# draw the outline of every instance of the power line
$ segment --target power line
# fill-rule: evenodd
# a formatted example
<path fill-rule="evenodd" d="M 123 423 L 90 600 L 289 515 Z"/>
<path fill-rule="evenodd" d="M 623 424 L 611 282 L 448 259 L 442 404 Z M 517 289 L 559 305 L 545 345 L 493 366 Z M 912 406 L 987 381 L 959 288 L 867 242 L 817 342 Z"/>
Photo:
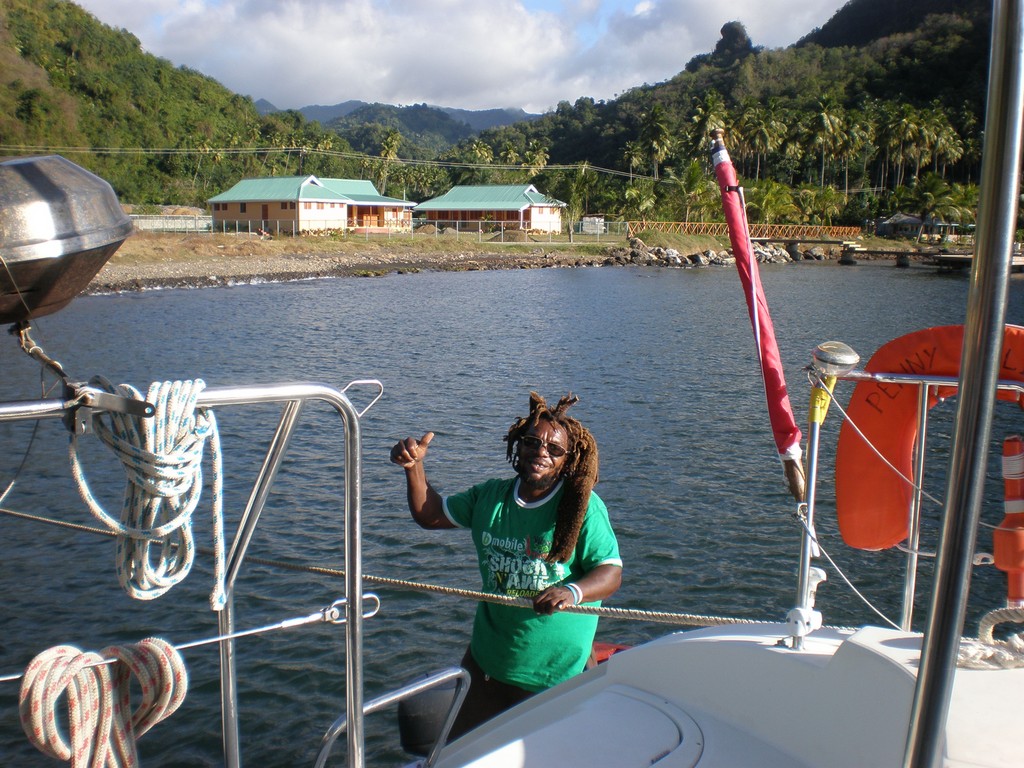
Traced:
<path fill-rule="evenodd" d="M 306 147 L 101 147 L 0 145 L 0 152 L 21 155 L 52 154 L 129 155 L 203 155 L 291 154 L 316 155 L 374 163 L 389 162 L 401 165 L 449 168 L 520 171 L 533 169 L 529 164 L 505 164 L 459 161 L 388 158 L 361 153 Z M 546 164 L 535 171 L 569 171 L 590 170 L 600 174 L 638 179 L 651 178 L 640 174 L 605 168 L 588 163 L 572 164 Z"/>

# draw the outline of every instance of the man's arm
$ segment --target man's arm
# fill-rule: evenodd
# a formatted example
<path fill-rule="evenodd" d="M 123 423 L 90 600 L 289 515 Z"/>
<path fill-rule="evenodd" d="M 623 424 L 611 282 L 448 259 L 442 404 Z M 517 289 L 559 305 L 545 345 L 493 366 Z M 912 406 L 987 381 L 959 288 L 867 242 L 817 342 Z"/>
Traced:
<path fill-rule="evenodd" d="M 398 442 L 390 451 L 390 460 L 404 468 L 406 473 L 408 505 L 413 518 L 421 527 L 428 529 L 455 528 L 454 524 L 444 515 L 442 498 L 427 480 L 423 463 L 429 444 L 435 434 L 428 432 L 419 440 L 408 438 Z"/>
<path fill-rule="evenodd" d="M 622 568 L 617 565 L 598 565 L 574 583 L 581 593 L 580 603 L 603 600 L 615 593 L 621 584 Z M 557 585 L 544 590 L 534 598 L 534 608 L 536 612 L 547 615 L 577 604 L 576 597 L 571 588 L 563 585 Z"/>

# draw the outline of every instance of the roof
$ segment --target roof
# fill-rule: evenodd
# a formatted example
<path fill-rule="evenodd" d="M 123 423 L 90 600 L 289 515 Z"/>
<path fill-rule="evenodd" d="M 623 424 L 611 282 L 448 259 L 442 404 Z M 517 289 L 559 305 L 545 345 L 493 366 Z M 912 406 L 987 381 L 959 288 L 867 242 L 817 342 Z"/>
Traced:
<path fill-rule="evenodd" d="M 922 220 L 918 217 L 900 212 L 898 212 L 881 223 L 886 224 L 894 225 L 903 224 L 919 225 Z"/>
<path fill-rule="evenodd" d="M 541 193 L 532 185 L 469 185 L 454 187 L 446 193 L 416 205 L 415 211 L 440 210 L 484 210 L 511 210 L 520 211 L 533 206 L 552 206 L 565 207 L 564 203 Z"/>
<path fill-rule="evenodd" d="M 363 180 L 319 178 L 310 176 L 270 177 L 243 179 L 227 190 L 209 199 L 209 203 L 247 202 L 306 201 L 387 205 L 411 207 L 416 203 L 380 195 L 371 181 Z"/>

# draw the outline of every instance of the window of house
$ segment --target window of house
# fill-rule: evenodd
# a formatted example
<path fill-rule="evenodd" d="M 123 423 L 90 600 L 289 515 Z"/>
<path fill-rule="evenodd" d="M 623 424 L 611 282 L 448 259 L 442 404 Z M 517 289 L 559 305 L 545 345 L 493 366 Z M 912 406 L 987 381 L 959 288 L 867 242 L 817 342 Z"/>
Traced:
<path fill-rule="evenodd" d="M 247 211 L 247 203 L 243 202 L 239 204 L 239 209 L 240 213 L 246 213 Z"/>
<path fill-rule="evenodd" d="M 285 201 L 281 201 L 280 206 L 281 210 L 287 210 L 289 204 Z"/>

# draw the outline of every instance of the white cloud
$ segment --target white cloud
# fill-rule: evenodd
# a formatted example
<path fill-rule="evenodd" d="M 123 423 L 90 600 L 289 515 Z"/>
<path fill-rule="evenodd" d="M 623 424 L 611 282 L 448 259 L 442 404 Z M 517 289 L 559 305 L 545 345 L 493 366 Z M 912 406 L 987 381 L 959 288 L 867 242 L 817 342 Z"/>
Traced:
<path fill-rule="evenodd" d="M 724 22 L 742 21 L 755 45 L 778 47 L 790 44 L 826 21 L 846 0 L 724 0 L 716 5 L 694 0 L 361 0 L 187 0 L 169 5 L 165 0 L 78 0 L 80 5 L 106 23 L 135 33 L 147 52 L 207 74 L 235 92 L 266 99 L 282 109 L 355 100 L 396 104 L 424 103 L 472 109 L 517 106 L 536 113 L 584 96 L 607 100 L 634 86 L 663 81 L 677 74 L 694 55 L 713 50 Z"/>

